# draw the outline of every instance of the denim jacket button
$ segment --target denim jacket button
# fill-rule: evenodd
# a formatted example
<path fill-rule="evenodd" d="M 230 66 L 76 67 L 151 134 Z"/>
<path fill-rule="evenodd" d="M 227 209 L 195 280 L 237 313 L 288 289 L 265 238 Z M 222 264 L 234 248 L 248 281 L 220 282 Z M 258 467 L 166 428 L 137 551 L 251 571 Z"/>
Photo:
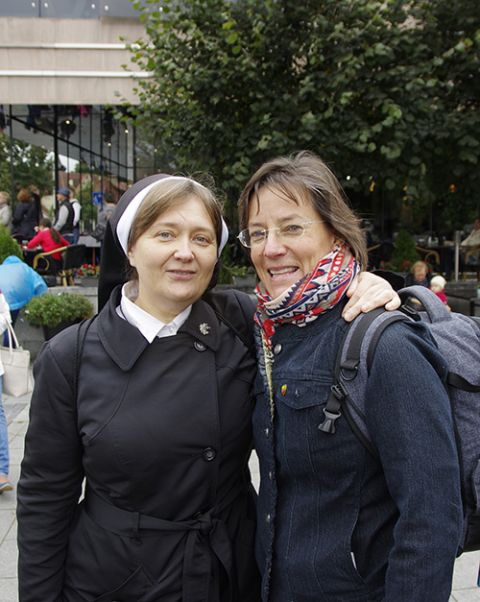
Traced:
<path fill-rule="evenodd" d="M 271 471 L 269 471 L 268 476 L 269 480 L 272 481 L 273 479 L 273 472 Z"/>
<path fill-rule="evenodd" d="M 271 520 L 271 515 L 269 514 L 267 514 L 265 519 L 267 524 L 270 524 Z"/>
<path fill-rule="evenodd" d="M 276 355 L 280 354 L 280 353 L 282 350 L 282 345 L 279 343 L 275 345 L 273 349 L 273 353 Z"/>
<path fill-rule="evenodd" d="M 265 432 L 265 435 L 268 439 L 269 435 L 269 428 L 267 427 L 264 432 Z"/>

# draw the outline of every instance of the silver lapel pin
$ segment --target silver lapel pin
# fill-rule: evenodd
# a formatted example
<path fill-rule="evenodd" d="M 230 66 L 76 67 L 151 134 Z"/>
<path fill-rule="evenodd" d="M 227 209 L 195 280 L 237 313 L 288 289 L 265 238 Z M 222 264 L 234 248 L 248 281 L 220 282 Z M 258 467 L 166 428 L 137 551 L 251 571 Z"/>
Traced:
<path fill-rule="evenodd" d="M 209 324 L 205 323 L 201 323 L 199 326 L 199 329 L 202 335 L 208 335 L 210 331 L 210 327 Z"/>

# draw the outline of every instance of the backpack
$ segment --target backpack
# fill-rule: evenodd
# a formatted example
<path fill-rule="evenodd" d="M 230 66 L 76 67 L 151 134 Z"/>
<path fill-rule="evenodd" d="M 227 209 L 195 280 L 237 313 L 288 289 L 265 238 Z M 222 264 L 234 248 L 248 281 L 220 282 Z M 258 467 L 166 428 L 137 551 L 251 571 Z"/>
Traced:
<path fill-rule="evenodd" d="M 324 412 L 325 418 L 318 428 L 325 433 L 335 434 L 335 422 L 343 415 L 354 433 L 370 453 L 378 459 L 378 454 L 369 435 L 365 421 L 365 389 L 376 346 L 383 331 L 391 324 L 398 321 L 422 321 L 428 325 L 431 334 L 448 365 L 447 388 L 451 404 L 460 469 L 464 518 L 464 535 L 458 552 L 480 550 L 480 318 L 470 317 L 449 311 L 433 292 L 423 286 L 413 286 L 400 290 L 399 294 L 404 304 L 398 311 L 388 312 L 381 308 L 359 316 L 349 326 L 340 345 L 336 360 L 334 380 Z"/>

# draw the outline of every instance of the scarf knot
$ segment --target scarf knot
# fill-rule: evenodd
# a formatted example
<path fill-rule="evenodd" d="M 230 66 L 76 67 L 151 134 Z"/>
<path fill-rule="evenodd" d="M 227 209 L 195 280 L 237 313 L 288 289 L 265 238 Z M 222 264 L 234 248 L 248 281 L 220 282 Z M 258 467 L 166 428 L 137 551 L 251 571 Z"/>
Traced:
<path fill-rule="evenodd" d="M 295 283 L 274 300 L 266 293 L 262 292 L 259 284 L 256 289 L 257 301 L 257 309 L 255 315 L 255 321 L 260 327 L 267 345 L 271 348 L 271 341 L 277 326 L 284 323 L 293 323 L 302 328 L 333 307 L 341 300 L 352 281 L 358 273 L 360 268 L 347 245 L 343 242 L 336 241 L 333 250 L 318 262 L 312 272 Z"/>

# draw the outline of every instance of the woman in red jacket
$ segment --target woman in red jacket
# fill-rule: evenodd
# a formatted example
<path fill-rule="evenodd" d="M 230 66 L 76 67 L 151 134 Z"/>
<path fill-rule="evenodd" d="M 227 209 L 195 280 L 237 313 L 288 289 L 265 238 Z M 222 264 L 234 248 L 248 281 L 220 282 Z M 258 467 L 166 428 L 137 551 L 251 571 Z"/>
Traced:
<path fill-rule="evenodd" d="M 40 247 L 43 252 L 49 252 L 69 245 L 70 244 L 66 239 L 62 237 L 60 233 L 52 227 L 51 221 L 47 218 L 42 218 L 39 224 L 37 234 L 28 242 L 27 247 L 29 249 Z M 57 253 L 53 253 L 49 258 L 50 268 L 48 271 L 51 273 L 56 273 L 62 266 L 61 259 L 62 259 L 60 251 Z"/>

